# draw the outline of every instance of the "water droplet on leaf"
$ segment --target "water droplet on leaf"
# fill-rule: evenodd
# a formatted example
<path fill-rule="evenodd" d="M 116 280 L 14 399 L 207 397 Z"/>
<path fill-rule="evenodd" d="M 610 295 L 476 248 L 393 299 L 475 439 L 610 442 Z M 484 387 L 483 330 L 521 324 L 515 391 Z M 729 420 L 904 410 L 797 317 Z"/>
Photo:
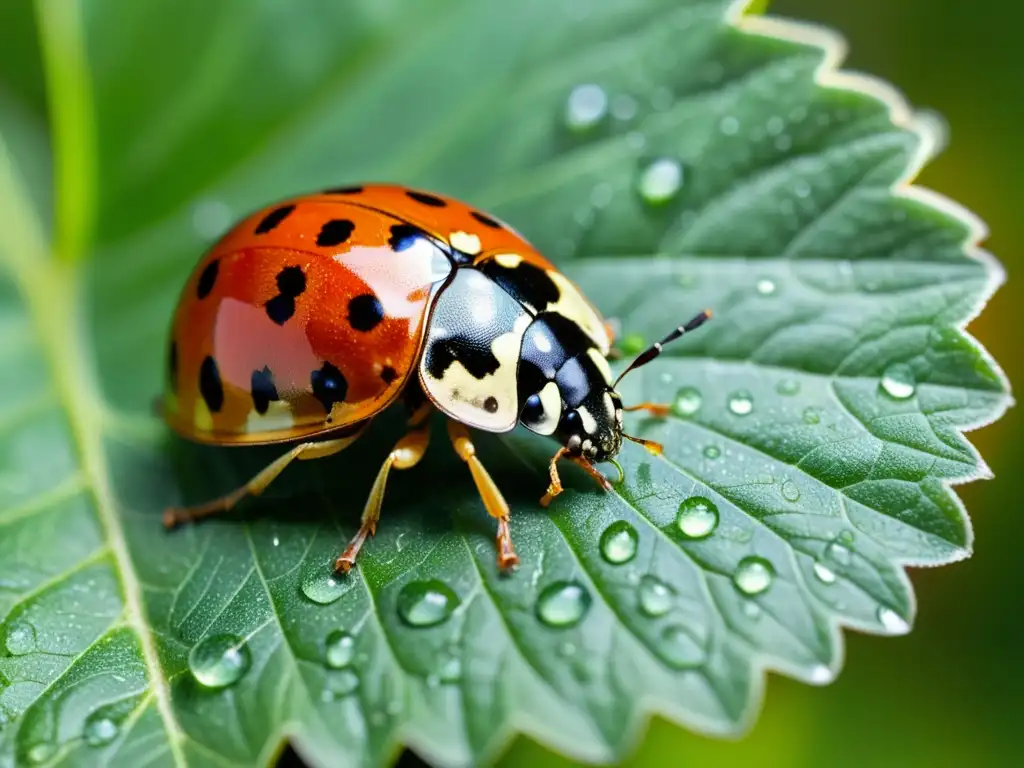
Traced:
<path fill-rule="evenodd" d="M 57 748 L 53 745 L 48 743 L 38 743 L 29 748 L 26 753 L 26 757 L 31 764 L 38 764 L 48 761 L 55 753 Z"/>
<path fill-rule="evenodd" d="M 709 536 L 717 527 L 719 519 L 719 512 L 717 506 L 708 498 L 701 496 L 691 496 L 680 504 L 677 520 L 677 527 L 684 536 L 690 539 L 700 539 Z"/>
<path fill-rule="evenodd" d="M 906 634 L 910 629 L 908 622 L 893 610 L 885 606 L 881 606 L 878 610 L 877 617 L 879 621 L 887 632 L 894 635 L 902 634 Z"/>
<path fill-rule="evenodd" d="M 355 637 L 342 630 L 336 630 L 328 634 L 325 643 L 325 660 L 328 667 L 339 669 L 349 666 L 353 661 L 355 650 Z"/>
<path fill-rule="evenodd" d="M 762 557 L 748 556 L 740 561 L 734 574 L 733 580 L 737 588 L 746 595 L 756 595 L 761 594 L 768 590 L 772 583 L 774 576 L 774 570 L 770 563 Z"/>
<path fill-rule="evenodd" d="M 750 414 L 753 409 L 753 397 L 747 390 L 742 390 L 732 394 L 729 398 L 728 403 L 728 408 L 733 414 L 742 416 Z"/>
<path fill-rule="evenodd" d="M 767 278 L 761 278 L 756 284 L 756 289 L 759 294 L 767 296 L 775 293 L 777 289 L 776 283 L 772 280 Z"/>
<path fill-rule="evenodd" d="M 664 628 L 660 636 L 660 643 L 661 657 L 674 668 L 689 668 L 700 665 L 705 660 L 705 651 L 701 644 L 682 625 L 672 625 Z"/>
<path fill-rule="evenodd" d="M 852 551 L 843 545 L 835 541 L 827 545 L 825 551 L 825 557 L 843 566 L 848 566 L 852 560 Z"/>
<path fill-rule="evenodd" d="M 188 665 L 192 674 L 199 683 L 209 688 L 219 689 L 235 684 L 241 679 L 251 666 L 251 653 L 245 640 L 237 635 L 222 634 L 205 638 L 192 648 L 188 658 Z"/>
<path fill-rule="evenodd" d="M 793 396 L 800 392 L 800 382 L 795 379 L 782 379 L 776 386 L 777 393 L 784 396 Z"/>
<path fill-rule="evenodd" d="M 36 635 L 34 626 L 24 621 L 18 621 L 10 625 L 6 630 L 5 645 L 8 652 L 14 656 L 21 656 L 30 653 L 36 649 Z"/>
<path fill-rule="evenodd" d="M 439 580 L 409 582 L 403 587 L 398 598 L 398 612 L 404 622 L 413 627 L 428 627 L 437 625 L 448 619 L 461 601 L 451 588 Z"/>
<path fill-rule="evenodd" d="M 603 88 L 595 84 L 583 84 L 575 87 L 568 96 L 565 108 L 565 123 L 570 130 L 577 132 L 584 132 L 592 129 L 604 118 L 608 110 L 608 97 Z"/>
<path fill-rule="evenodd" d="M 881 380 L 881 388 L 891 397 L 898 400 L 908 399 L 913 396 L 916 390 L 916 381 L 912 371 L 907 364 L 893 364 L 886 369 Z"/>
<path fill-rule="evenodd" d="M 833 571 L 823 564 L 819 562 L 815 562 L 813 566 L 813 571 L 817 579 L 824 584 L 833 584 L 836 580 L 836 575 Z"/>
<path fill-rule="evenodd" d="M 684 387 L 678 391 L 673 403 L 673 410 L 677 415 L 686 417 L 691 416 L 697 412 L 700 408 L 702 403 L 702 397 L 699 391 L 692 387 Z"/>
<path fill-rule="evenodd" d="M 718 458 L 721 454 L 720 450 L 717 446 L 711 445 L 707 445 L 703 450 L 703 455 L 708 459 L 713 460 Z"/>
<path fill-rule="evenodd" d="M 638 590 L 639 604 L 641 612 L 652 618 L 660 617 L 669 611 L 675 598 L 675 591 L 669 586 L 653 576 L 644 576 L 641 580 Z"/>
<path fill-rule="evenodd" d="M 803 419 L 806 424 L 813 425 L 820 423 L 821 418 L 820 411 L 814 407 L 807 407 L 803 412 Z"/>
<path fill-rule="evenodd" d="M 780 492 L 784 499 L 790 502 L 795 502 L 799 500 L 801 496 L 801 493 L 798 486 L 792 480 L 786 480 L 781 484 Z"/>
<path fill-rule="evenodd" d="M 538 599 L 536 608 L 537 616 L 542 622 L 551 627 L 564 628 L 576 625 L 585 615 L 589 609 L 592 599 L 588 591 L 579 582 L 569 581 L 559 581 L 548 586 L 541 593 Z"/>
<path fill-rule="evenodd" d="M 327 566 L 319 566 L 312 569 L 305 575 L 301 583 L 301 590 L 306 597 L 316 603 L 326 605 L 334 602 L 344 595 L 351 585 L 344 577 L 335 575 Z"/>
<path fill-rule="evenodd" d="M 675 197 L 683 185 L 683 166 L 678 160 L 663 157 L 652 160 L 641 171 L 638 181 L 638 189 L 643 201 L 654 206 L 666 203 Z"/>
<path fill-rule="evenodd" d="M 112 742 L 119 734 L 119 726 L 115 721 L 106 716 L 98 716 L 94 715 L 87 719 L 83 731 L 83 737 L 86 744 L 93 747 L 97 747 L 106 745 Z"/>
<path fill-rule="evenodd" d="M 609 525 L 602 535 L 600 541 L 600 550 L 603 557 L 607 562 L 614 564 L 622 564 L 628 562 L 636 555 L 638 544 L 638 533 L 630 523 L 620 520 Z"/>

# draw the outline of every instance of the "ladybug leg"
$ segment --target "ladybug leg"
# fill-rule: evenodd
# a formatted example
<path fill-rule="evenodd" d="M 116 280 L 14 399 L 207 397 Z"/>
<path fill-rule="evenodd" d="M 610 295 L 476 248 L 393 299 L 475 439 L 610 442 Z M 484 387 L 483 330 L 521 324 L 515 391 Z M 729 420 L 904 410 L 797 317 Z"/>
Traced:
<path fill-rule="evenodd" d="M 173 528 L 180 524 L 193 522 L 199 519 L 231 510 L 240 500 L 250 495 L 256 496 L 262 493 L 292 461 L 313 459 L 332 455 L 346 448 L 360 436 L 362 429 L 354 434 L 331 440 L 301 443 L 268 465 L 247 483 L 230 493 L 205 503 L 189 507 L 166 509 L 163 516 L 164 525 L 168 528 Z"/>
<path fill-rule="evenodd" d="M 426 416 L 430 414 L 429 407 L 417 412 L 410 420 L 410 431 L 398 441 L 383 463 L 376 477 L 363 511 L 360 528 L 335 563 L 335 570 L 346 574 L 355 563 L 358 554 L 367 538 L 374 535 L 379 518 L 387 482 L 391 469 L 408 469 L 417 465 L 425 454 L 429 443 L 429 426 L 426 422 Z"/>
<path fill-rule="evenodd" d="M 670 413 L 671 407 L 666 404 L 661 404 L 645 402 L 636 405 L 623 407 L 623 410 L 628 412 L 639 411 L 645 411 L 655 417 L 662 418 L 666 416 Z"/>
<path fill-rule="evenodd" d="M 499 569 L 506 571 L 518 565 L 520 560 L 514 549 L 509 524 L 510 508 L 494 481 L 476 455 L 476 451 L 466 427 L 457 421 L 448 420 L 448 433 L 456 453 L 468 466 L 479 494 L 489 514 L 497 520 L 497 560 Z"/>
<path fill-rule="evenodd" d="M 612 486 L 605 476 L 598 471 L 590 462 L 581 457 L 570 455 L 567 448 L 561 447 L 552 458 L 549 467 L 551 482 L 546 492 L 539 502 L 541 506 L 547 507 L 553 499 L 564 491 L 557 468 L 557 462 L 563 457 L 575 464 L 585 472 L 604 490 L 612 491 Z"/>

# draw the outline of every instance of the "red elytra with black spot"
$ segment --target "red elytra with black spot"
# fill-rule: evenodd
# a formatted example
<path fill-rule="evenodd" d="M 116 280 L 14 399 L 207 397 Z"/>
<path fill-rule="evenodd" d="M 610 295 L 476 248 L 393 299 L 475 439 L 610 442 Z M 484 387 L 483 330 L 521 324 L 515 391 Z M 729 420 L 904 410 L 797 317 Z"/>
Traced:
<path fill-rule="evenodd" d="M 335 565 L 348 571 L 367 537 L 375 531 L 389 471 L 414 467 L 422 458 L 431 437 L 427 418 L 434 408 L 448 417 L 448 433 L 457 454 L 467 463 L 486 509 L 498 522 L 498 563 L 504 569 L 518 563 L 511 539 L 508 504 L 477 457 L 467 426 L 500 433 L 519 425 L 562 442 L 550 465 L 551 484 L 540 502 L 545 505 L 562 490 L 555 463 L 562 457 L 580 466 L 606 490 L 610 485 L 593 464 L 615 458 L 625 437 L 659 451 L 657 444 L 623 433 L 623 410 L 642 410 L 664 416 L 666 406 L 644 403 L 624 409 L 606 359 L 612 342 L 607 326 L 576 286 L 509 226 L 454 199 L 395 185 L 373 185 L 330 190 L 285 201 L 243 219 L 202 258 L 185 285 L 172 324 L 163 412 L 170 427 L 191 440 L 227 446 L 292 441 L 297 444 L 238 490 L 203 504 L 164 513 L 169 526 L 229 509 L 247 494 L 259 494 L 292 460 L 326 457 L 352 444 L 372 419 L 403 394 L 410 415 L 408 431 L 385 459 L 370 492 L 359 529 Z M 710 316 L 705 311 L 638 355 L 626 372 L 656 359 L 665 344 L 698 327 Z"/>
<path fill-rule="evenodd" d="M 173 320 L 169 356 L 169 384 L 163 415 L 174 430 L 195 441 L 222 444 L 259 444 L 279 442 L 339 430 L 372 417 L 394 401 L 416 370 L 434 275 L 422 254 L 394 250 L 394 228 L 412 225 L 445 244 L 453 232 L 470 234 L 479 240 L 478 260 L 490 253 L 512 251 L 547 271 L 555 267 L 506 225 L 453 199 L 386 184 L 331 190 L 285 201 L 244 218 L 203 257 L 186 283 Z"/>

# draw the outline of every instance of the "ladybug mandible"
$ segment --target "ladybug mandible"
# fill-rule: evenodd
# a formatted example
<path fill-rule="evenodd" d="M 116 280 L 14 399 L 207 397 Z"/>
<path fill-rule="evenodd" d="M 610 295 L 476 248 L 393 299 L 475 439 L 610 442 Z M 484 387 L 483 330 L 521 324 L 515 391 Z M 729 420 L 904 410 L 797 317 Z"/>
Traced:
<path fill-rule="evenodd" d="M 612 486 L 593 464 L 615 458 L 625 437 L 658 452 L 659 444 L 623 434 L 622 411 L 643 410 L 663 417 L 668 408 L 650 402 L 624 408 L 607 362 L 613 339 L 606 323 L 576 287 L 508 225 L 453 199 L 395 185 L 342 187 L 295 198 L 258 212 L 236 225 L 202 258 L 185 285 L 172 322 L 162 414 L 172 429 L 187 439 L 221 446 L 295 442 L 294 446 L 236 491 L 202 505 L 165 511 L 167 527 L 231 509 L 242 497 L 259 494 L 294 460 L 331 456 L 352 444 L 387 406 L 401 399 L 409 414 L 408 430 L 382 464 L 366 503 L 359 531 L 336 561 L 337 570 L 349 571 L 367 537 L 375 533 L 389 471 L 414 467 L 428 449 L 428 417 L 435 408 L 447 416 L 448 434 L 459 457 L 467 463 L 486 509 L 497 521 L 498 566 L 503 570 L 518 564 L 509 529 L 509 506 L 477 456 L 467 427 L 501 433 L 519 424 L 562 443 L 549 464 L 551 483 L 540 502 L 546 506 L 562 489 L 556 465 L 563 457 L 579 466 L 606 490 Z M 655 359 L 665 344 L 700 326 L 711 315 L 706 310 L 640 354 L 622 375 Z"/>

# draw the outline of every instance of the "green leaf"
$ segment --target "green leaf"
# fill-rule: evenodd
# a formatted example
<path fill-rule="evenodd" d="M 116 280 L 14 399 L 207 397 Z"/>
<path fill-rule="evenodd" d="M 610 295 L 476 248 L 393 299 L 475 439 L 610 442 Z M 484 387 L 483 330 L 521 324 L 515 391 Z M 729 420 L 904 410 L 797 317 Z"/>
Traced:
<path fill-rule="evenodd" d="M 907 184 L 940 141 L 885 85 L 834 74 L 840 43 L 818 31 L 747 16 L 726 0 L 469 0 L 282 4 L 41 0 L 0 10 L 0 383 L 0 764 L 265 765 L 291 740 L 312 764 L 385 765 L 406 744 L 441 766 L 492 762 L 517 730 L 581 760 L 611 761 L 628 752 L 651 711 L 711 734 L 737 734 L 751 723 L 768 668 L 820 685 L 840 670 L 843 626 L 886 635 L 908 631 L 915 612 L 906 566 L 947 564 L 971 553 L 971 527 L 950 485 L 989 473 L 962 433 L 1000 416 L 1010 399 L 998 367 L 962 329 L 1003 278 L 998 263 L 978 249 L 982 227 L 955 205 Z M 673 403 L 669 419 L 629 418 L 628 429 L 666 445 L 659 458 L 630 443 L 621 456 L 625 479 L 605 495 L 571 467 L 563 471 L 568 490 L 547 511 L 538 506 L 554 444 L 528 434 L 479 438 L 480 453 L 514 508 L 512 528 L 523 566 L 509 579 L 496 573 L 493 524 L 439 430 L 425 463 L 391 479 L 380 529 L 350 576 L 329 581 L 329 564 L 353 531 L 376 469 L 401 429 L 394 417 L 341 456 L 296 466 L 237 514 L 168 535 L 159 522 L 165 506 L 203 500 L 238 485 L 281 450 L 200 448 L 172 438 L 150 410 L 161 384 L 166 329 L 181 283 L 202 252 L 237 216 L 290 194 L 362 180 L 395 180 L 456 195 L 507 219 L 559 263 L 630 339 L 651 341 L 707 305 L 716 319 L 624 382 L 624 398 Z M 427 628 L 407 620 L 425 588 L 445 591 L 454 610 Z"/>

